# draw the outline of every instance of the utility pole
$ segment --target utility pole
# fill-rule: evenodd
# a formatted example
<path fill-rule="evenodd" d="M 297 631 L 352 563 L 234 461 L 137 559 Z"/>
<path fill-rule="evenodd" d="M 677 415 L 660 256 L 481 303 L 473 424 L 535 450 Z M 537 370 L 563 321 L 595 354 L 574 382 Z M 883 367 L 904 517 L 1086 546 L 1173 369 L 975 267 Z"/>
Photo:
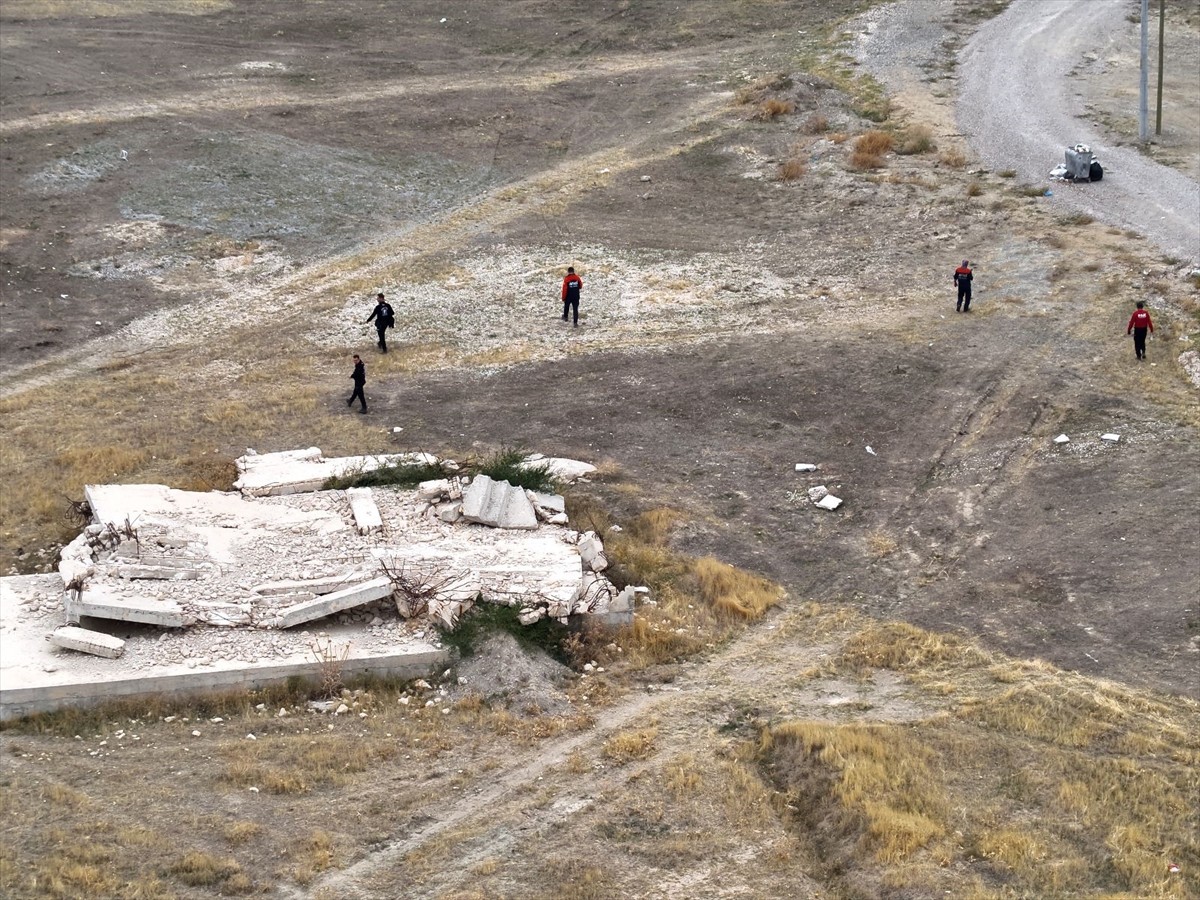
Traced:
<path fill-rule="evenodd" d="M 1155 135 L 1162 135 L 1162 109 L 1163 87 L 1165 28 L 1165 0 L 1160 0 L 1159 17 L 1159 42 L 1158 65 L 1157 100 Z"/>
<path fill-rule="evenodd" d="M 1143 143 L 1148 142 L 1148 98 L 1147 93 L 1148 71 L 1148 40 L 1149 18 L 1149 0 L 1141 0 L 1140 57 L 1139 106 L 1139 140 Z"/>

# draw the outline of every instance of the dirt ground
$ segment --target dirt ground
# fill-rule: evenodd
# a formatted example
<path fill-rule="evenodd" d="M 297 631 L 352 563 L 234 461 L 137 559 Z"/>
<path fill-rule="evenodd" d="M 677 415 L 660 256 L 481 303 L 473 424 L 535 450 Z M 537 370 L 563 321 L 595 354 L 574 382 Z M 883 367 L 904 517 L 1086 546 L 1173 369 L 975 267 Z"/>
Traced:
<path fill-rule="evenodd" d="M 9 0 L 0 11 L 0 387 L 3 563 L 29 567 L 28 548 L 49 544 L 51 506 L 24 499 L 43 468 L 59 493 L 80 493 L 63 461 L 79 446 L 143 449 L 121 480 L 169 478 L 168 454 L 321 445 L 326 451 L 414 449 L 461 454 L 508 445 L 603 463 L 607 476 L 582 489 L 621 516 L 666 506 L 683 514 L 673 544 L 771 577 L 788 591 L 784 612 L 720 653 L 662 676 L 691 692 L 679 705 L 649 690 L 596 711 L 596 731 L 559 735 L 535 753 L 517 737 L 469 743 L 473 721 L 449 715 L 446 735 L 365 785 L 356 807 L 322 794 L 260 798 L 283 820 L 317 826 L 337 801 L 347 842 L 301 879 L 297 860 L 322 856 L 299 832 L 285 864 L 259 836 L 237 846 L 296 896 L 469 896 L 467 879 L 551 836 L 599 797 L 614 801 L 571 835 L 620 841 L 627 880 L 546 853 L 529 872 L 507 867 L 494 895 L 527 896 L 568 884 L 577 896 L 732 896 L 739 884 L 766 896 L 828 896 L 807 856 L 777 868 L 757 864 L 787 839 L 762 802 L 728 823 L 730 839 L 664 877 L 635 845 L 658 834 L 630 785 L 663 777 L 644 762 L 571 774 L 575 749 L 595 754 L 604 735 L 655 719 L 661 755 L 697 752 L 715 783 L 741 784 L 721 742 L 761 714 L 824 715 L 822 699 L 773 686 L 829 656 L 798 612 L 805 601 L 975 638 L 988 648 L 1175 698 L 1200 698 L 1199 404 L 1176 357 L 1200 340 L 1197 281 L 1188 268 L 1103 222 L 1055 218 L 1024 185 L 972 165 L 952 127 L 953 76 L 912 83 L 893 119 L 931 127 L 937 148 L 860 171 L 849 163 L 855 136 L 875 126 L 856 113 L 855 65 L 823 57 L 842 20 L 868 5 L 848 0 L 637 2 L 389 2 Z M 48 735 L 6 738 L 5 775 L 23 799 L 88 810 L 42 783 L 80 790 L 128 757 L 150 777 L 154 816 L 173 814 L 179 772 L 221 785 L 227 752 L 180 726 L 153 725 L 162 760 L 127 741 L 119 755 Z M 195 795 L 189 836 L 263 815 L 257 799 L 224 787 Z M 900 721 L 929 712 L 897 685 L 824 685 L 833 696 L 865 691 L 869 719 Z M 342 393 L 351 351 L 367 356 L 372 415 L 347 421 Z M 386 290 L 400 316 L 388 357 L 376 354 L 366 318 L 375 290 Z M 1135 299 L 1147 299 L 1157 324 L 1147 363 L 1136 363 L 1124 329 Z M 557 286 L 568 263 L 585 278 L 579 329 L 560 321 Z M 976 268 L 972 313 L 955 314 L 950 272 L 966 256 Z M 457 869 L 435 851 L 445 836 L 478 843 Z M 503 844 L 471 817 L 502 796 Z M 821 483 L 846 502 L 836 513 L 812 508 L 804 492 Z M 761 96 L 791 101 L 794 113 L 756 119 Z M 49 839 L 22 844 L 22 854 L 54 853 Z M 969 30 L 975 4 L 962 2 L 956 27 Z M 318 870 L 358 867 L 314 882 Z M 210 896 L 172 881 L 179 896 Z M 790 159 L 804 174 L 780 177 Z"/>

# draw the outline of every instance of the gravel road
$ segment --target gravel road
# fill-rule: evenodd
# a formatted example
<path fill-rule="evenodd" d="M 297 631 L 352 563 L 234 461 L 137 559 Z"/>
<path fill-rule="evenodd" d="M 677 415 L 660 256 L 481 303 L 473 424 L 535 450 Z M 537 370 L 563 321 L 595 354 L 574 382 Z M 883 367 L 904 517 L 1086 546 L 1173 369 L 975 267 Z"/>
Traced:
<path fill-rule="evenodd" d="M 1132 26 L 1125 19 L 1134 5 L 1124 0 L 1015 0 L 1003 14 L 983 24 L 960 54 L 961 77 L 956 117 L 974 149 L 990 167 L 1016 170 L 1021 178 L 1036 183 L 1044 182 L 1050 169 L 1063 159 L 1064 147 L 1080 142 L 1091 145 L 1105 167 L 1105 179 L 1100 183 L 1052 185 L 1055 202 L 1108 223 L 1140 232 L 1169 254 L 1195 262 L 1200 260 L 1200 185 L 1186 176 L 1150 160 L 1133 149 L 1112 147 L 1085 119 L 1079 84 L 1067 75 L 1087 52 L 1102 52 L 1110 36 Z"/>
<path fill-rule="evenodd" d="M 1126 17 L 1138 7 L 1129 0 L 1014 0 L 1002 14 L 982 24 L 960 53 L 956 121 L 973 149 L 990 169 L 1016 171 L 1022 180 L 1045 185 L 1054 192 L 1047 202 L 1144 235 L 1167 253 L 1194 263 L 1200 262 L 1200 184 L 1183 174 L 1154 162 L 1133 149 L 1115 147 L 1086 119 L 1081 81 L 1068 75 L 1090 53 L 1103 56 L 1116 37 L 1134 26 Z M 893 91 L 904 90 L 921 76 L 920 69 L 936 60 L 949 30 L 936 24 L 951 8 L 944 0 L 909 0 L 876 9 L 863 17 L 864 33 L 857 42 L 857 53 L 862 64 Z M 1065 147 L 1081 142 L 1091 145 L 1106 169 L 1103 182 L 1077 185 L 1050 181 L 1047 173 L 1063 159 Z"/>

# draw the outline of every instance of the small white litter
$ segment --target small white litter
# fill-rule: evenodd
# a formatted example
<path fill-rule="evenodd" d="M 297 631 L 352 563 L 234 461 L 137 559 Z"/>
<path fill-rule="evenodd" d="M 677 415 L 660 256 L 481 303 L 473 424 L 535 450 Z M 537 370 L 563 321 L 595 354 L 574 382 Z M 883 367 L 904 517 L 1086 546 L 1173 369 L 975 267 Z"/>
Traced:
<path fill-rule="evenodd" d="M 866 452 L 871 455 L 877 455 L 875 450 L 870 446 L 869 445 L 865 447 Z"/>
<path fill-rule="evenodd" d="M 817 470 L 817 465 L 808 463 L 799 463 L 795 465 L 795 471 L 800 472 L 809 472 Z"/>
<path fill-rule="evenodd" d="M 1113 433 L 1105 433 L 1100 436 L 1101 440 L 1114 443 L 1118 442 L 1120 439 L 1120 435 Z"/>
<path fill-rule="evenodd" d="M 1061 434 L 1054 438 L 1054 443 L 1059 444 L 1064 444 L 1069 442 L 1070 438 L 1065 434 Z"/>
<path fill-rule="evenodd" d="M 842 500 L 831 494 L 827 494 L 822 499 L 815 504 L 819 508 L 827 510 L 835 510 L 842 504 Z"/>

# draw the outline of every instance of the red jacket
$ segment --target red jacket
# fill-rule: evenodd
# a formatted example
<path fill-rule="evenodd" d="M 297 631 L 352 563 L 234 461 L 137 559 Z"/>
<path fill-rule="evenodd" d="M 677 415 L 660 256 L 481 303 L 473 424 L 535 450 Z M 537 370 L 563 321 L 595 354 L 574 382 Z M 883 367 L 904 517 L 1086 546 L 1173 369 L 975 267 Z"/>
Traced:
<path fill-rule="evenodd" d="M 1127 334 L 1131 333 L 1134 328 L 1147 329 L 1152 333 L 1154 329 L 1149 312 L 1144 309 L 1137 309 L 1132 315 L 1127 328 Z"/>
<path fill-rule="evenodd" d="M 576 273 L 572 273 L 565 276 L 562 286 L 562 295 L 561 300 L 566 301 L 569 297 L 577 301 L 583 284 L 582 280 Z"/>

